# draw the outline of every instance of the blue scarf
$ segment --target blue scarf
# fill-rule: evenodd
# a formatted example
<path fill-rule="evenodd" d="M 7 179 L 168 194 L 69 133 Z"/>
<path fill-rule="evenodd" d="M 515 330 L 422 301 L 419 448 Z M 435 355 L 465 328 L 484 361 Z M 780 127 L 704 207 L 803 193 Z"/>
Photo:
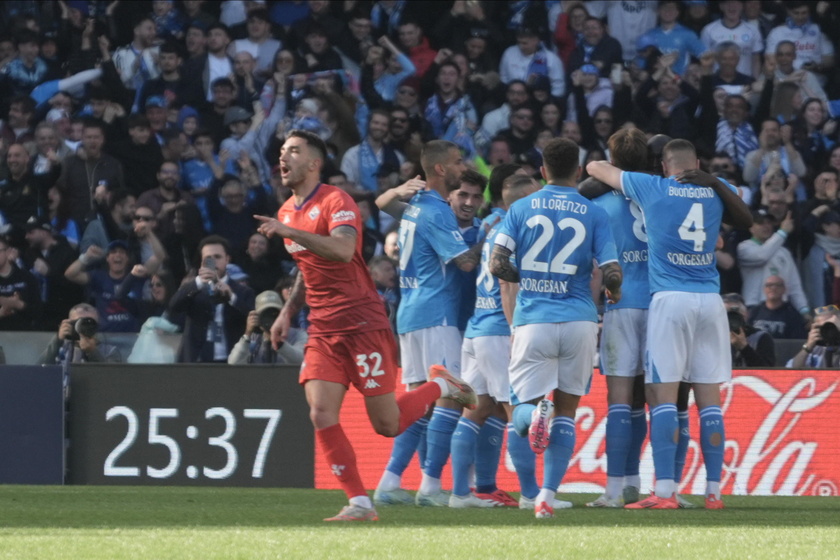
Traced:
<path fill-rule="evenodd" d="M 446 106 L 444 112 L 440 105 L 444 103 L 436 93 L 427 103 L 424 116 L 431 126 L 436 137 L 456 143 L 465 153 L 465 157 L 469 159 L 475 155 L 476 149 L 472 132 L 467 126 L 467 113 L 473 108 L 468 96 L 463 96 Z"/>
<path fill-rule="evenodd" d="M 526 75 L 528 80 L 531 76 L 536 75 L 548 76 L 548 68 L 546 51 L 541 43 L 539 49 L 534 54 L 528 68 Z"/>

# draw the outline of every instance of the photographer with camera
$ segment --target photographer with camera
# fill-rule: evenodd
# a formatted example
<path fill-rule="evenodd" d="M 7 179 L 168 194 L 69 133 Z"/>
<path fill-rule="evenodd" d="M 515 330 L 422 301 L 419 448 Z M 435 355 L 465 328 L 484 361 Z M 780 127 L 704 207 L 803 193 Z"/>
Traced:
<path fill-rule="evenodd" d="M 254 292 L 250 287 L 230 279 L 227 273 L 227 266 L 230 262 L 230 244 L 224 237 L 213 235 L 204 238 L 199 244 L 198 250 L 201 256 L 201 265 L 194 280 L 184 282 L 171 299 L 169 307 L 171 313 L 184 313 L 186 317 L 184 332 L 178 358 L 180 363 L 207 362 L 226 363 L 235 343 L 245 331 L 247 315 L 254 307 Z"/>
<path fill-rule="evenodd" d="M 737 293 L 730 293 L 722 296 L 727 313 L 729 325 L 733 368 L 752 368 L 775 367 L 775 346 L 772 336 L 768 333 L 750 326 L 747 322 L 747 308 L 741 295 Z"/>
<path fill-rule="evenodd" d="M 840 367 L 840 319 L 840 309 L 835 305 L 829 305 L 814 309 L 815 317 L 805 343 L 792 360 L 788 362 L 788 367 L 796 369 L 811 368 L 835 368 Z"/>
<path fill-rule="evenodd" d="M 280 345 L 276 351 L 272 347 L 270 339 L 270 330 L 284 304 L 283 300 L 278 293 L 272 290 L 268 290 L 259 294 L 256 299 L 256 308 L 249 313 L 247 320 L 245 333 L 234 347 L 227 361 L 230 365 L 243 364 L 282 364 L 297 365 L 302 363 L 304 346 L 309 338 L 305 330 L 291 327 L 288 336 Z"/>
<path fill-rule="evenodd" d="M 39 358 L 38 364 L 45 365 L 59 364 L 65 367 L 71 363 L 90 362 L 88 363 L 107 362 L 117 363 L 122 361 L 119 349 L 115 346 L 102 342 L 97 335 L 99 327 L 99 316 L 95 307 L 86 303 L 80 303 L 71 308 L 68 317 L 60 323 L 57 334 L 50 342 Z"/>

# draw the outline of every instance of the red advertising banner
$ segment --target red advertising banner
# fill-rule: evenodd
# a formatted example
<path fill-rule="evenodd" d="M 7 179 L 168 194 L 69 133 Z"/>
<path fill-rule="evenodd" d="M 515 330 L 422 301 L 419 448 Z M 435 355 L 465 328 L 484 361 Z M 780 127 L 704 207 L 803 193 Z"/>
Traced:
<path fill-rule="evenodd" d="M 734 372 L 732 382 L 722 386 L 722 407 L 726 424 L 726 451 L 721 485 L 723 494 L 799 496 L 839 496 L 840 490 L 840 372 L 829 370 L 747 370 Z M 603 376 L 595 373 L 591 393 L 582 399 L 576 418 L 577 436 L 575 453 L 559 491 L 599 493 L 603 492 L 606 476 L 605 433 L 607 409 L 606 386 Z M 342 424 L 355 449 L 359 468 L 366 487 L 371 490 L 376 487 L 390 454 L 392 440 L 376 435 L 370 426 L 360 394 L 352 389 L 347 395 L 342 411 Z M 692 400 L 690 411 L 691 442 L 681 485 L 681 493 L 702 494 L 705 490 L 705 471 L 700 450 L 697 412 Z M 330 489 L 340 488 L 316 445 L 315 488 Z M 503 453 L 498 475 L 499 488 L 518 492 L 518 482 L 512 466 Z M 643 449 L 641 469 L 642 491 L 652 487 L 654 479 L 650 444 L 646 441 Z M 420 469 L 415 455 L 403 478 L 403 488 L 415 490 L 420 484 Z M 443 475 L 443 488 L 451 488 L 451 477 L 448 464 Z M 538 482 L 541 476 L 538 458 Z"/>

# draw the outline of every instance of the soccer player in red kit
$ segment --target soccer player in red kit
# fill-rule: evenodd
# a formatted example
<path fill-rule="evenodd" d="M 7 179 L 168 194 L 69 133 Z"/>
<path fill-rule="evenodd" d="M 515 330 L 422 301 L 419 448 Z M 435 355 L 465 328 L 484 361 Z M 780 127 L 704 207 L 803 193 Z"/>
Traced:
<path fill-rule="evenodd" d="M 364 395 L 368 416 L 376 432 L 387 437 L 396 436 L 425 414 L 437 398 L 447 397 L 473 408 L 477 400 L 472 388 L 437 366 L 432 368 L 430 381 L 396 399 L 394 392 L 397 374 L 396 347 L 385 311 L 362 256 L 362 223 L 358 207 L 349 195 L 337 187 L 320 183 L 321 167 L 327 152 L 325 144 L 318 136 L 307 131 L 292 130 L 280 151 L 279 166 L 283 182 L 294 194 L 278 211 L 277 219 L 254 216 L 262 222 L 258 229 L 266 237 L 281 236 L 300 271 L 287 301 L 271 329 L 271 340 L 276 349 L 289 332 L 290 320 L 306 302 L 310 306 L 308 338 L 300 375 L 316 432 L 316 438 L 350 502 L 338 515 L 325 521 L 370 521 L 379 519 L 359 475 L 354 451 L 339 422 L 339 412 L 346 391 L 351 383 Z"/>

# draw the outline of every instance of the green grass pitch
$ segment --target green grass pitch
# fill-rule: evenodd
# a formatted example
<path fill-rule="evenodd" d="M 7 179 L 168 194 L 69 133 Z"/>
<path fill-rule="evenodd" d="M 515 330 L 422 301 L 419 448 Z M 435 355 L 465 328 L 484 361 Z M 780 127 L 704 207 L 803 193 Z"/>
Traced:
<path fill-rule="evenodd" d="M 332 491 L 274 489 L 122 487 L 60 487 L 0 486 L 0 559 L 270 559 L 476 559 L 546 559 L 609 558 L 659 560 L 782 558 L 799 559 L 840 558 L 840 498 L 725 497 L 726 511 L 685 510 L 653 511 L 591 510 L 582 506 L 592 495 L 565 495 L 576 507 L 558 512 L 553 520 L 536 520 L 532 512 L 513 509 L 459 510 L 400 507 L 379 508 L 380 522 L 359 524 L 326 524 L 321 519 L 334 514 L 346 503 L 342 492 Z M 701 497 L 690 497 L 700 505 Z"/>

